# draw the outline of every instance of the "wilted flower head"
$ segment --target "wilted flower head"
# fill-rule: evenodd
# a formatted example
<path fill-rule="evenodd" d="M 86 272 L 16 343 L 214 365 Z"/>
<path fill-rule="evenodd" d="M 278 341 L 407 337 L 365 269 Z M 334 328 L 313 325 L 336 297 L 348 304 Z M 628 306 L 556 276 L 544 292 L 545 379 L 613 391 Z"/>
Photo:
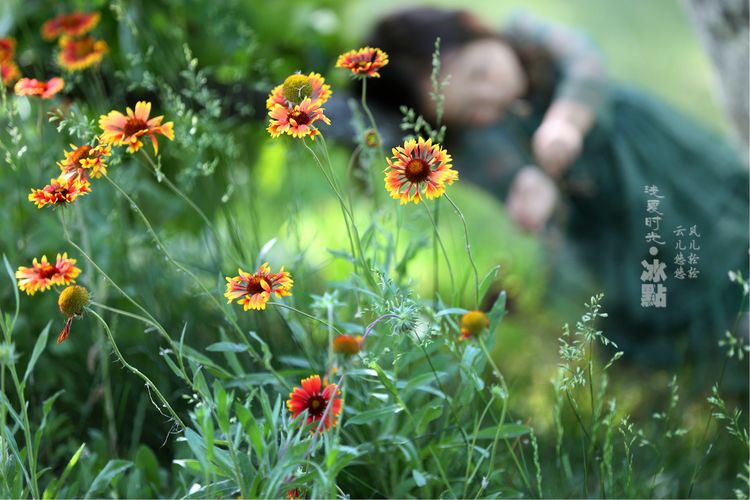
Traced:
<path fill-rule="evenodd" d="M 489 327 L 490 321 L 486 314 L 481 311 L 475 310 L 467 312 L 463 315 L 460 321 L 461 336 L 461 340 L 465 340 L 474 337 L 478 337 L 483 331 Z"/>
<path fill-rule="evenodd" d="M 59 41 L 60 51 L 58 55 L 58 62 L 61 67 L 70 72 L 79 71 L 83 70 L 93 65 L 100 63 L 104 56 L 109 50 L 106 42 L 91 37 L 77 38 L 72 38 L 64 35 Z"/>
<path fill-rule="evenodd" d="M 378 48 L 366 47 L 356 50 L 352 50 L 340 55 L 335 66 L 342 68 L 349 69 L 354 76 L 359 78 L 374 77 L 378 78 L 380 76 L 378 70 L 388 64 L 389 60 L 387 54 Z"/>
<path fill-rule="evenodd" d="M 441 196 L 445 190 L 445 186 L 451 184 L 458 179 L 458 173 L 451 168 L 451 156 L 438 144 L 433 145 L 431 139 L 425 140 L 421 137 L 417 140 L 408 140 L 403 145 L 392 149 L 393 158 L 388 160 L 388 166 L 385 170 L 385 186 L 392 198 L 399 199 L 402 205 L 411 201 L 417 203 L 421 200 L 423 195 L 430 199 Z"/>
<path fill-rule="evenodd" d="M 67 253 L 59 254 L 58 252 L 54 265 L 47 260 L 46 254 L 42 256 L 41 260 L 34 258 L 31 267 L 20 266 L 15 274 L 19 289 L 29 295 L 33 295 L 38 291 L 42 292 L 48 290 L 53 286 L 60 285 L 67 285 L 74 282 L 76 277 L 80 274 L 81 270 L 75 266 L 77 260 L 68 258 Z"/>
<path fill-rule="evenodd" d="M 98 178 L 106 174 L 107 165 L 105 159 L 111 155 L 111 149 L 109 145 L 98 144 L 94 147 L 87 145 L 78 146 L 70 144 L 71 151 L 64 151 L 65 159 L 57 163 L 61 170 L 61 177 L 68 178 L 80 177 L 82 179 L 88 179 L 89 177 Z"/>
<path fill-rule="evenodd" d="M 143 146 L 142 137 L 150 137 L 155 154 L 158 154 L 158 142 L 155 134 L 162 134 L 170 140 L 174 140 L 173 121 L 162 124 L 163 116 L 157 116 L 149 119 L 151 108 L 151 102 L 140 101 L 136 103 L 134 112 L 130 107 L 126 107 L 126 115 L 114 110 L 105 115 L 100 116 L 99 124 L 103 132 L 99 138 L 104 144 L 123 145 L 128 145 L 128 153 L 136 152 Z"/>
<path fill-rule="evenodd" d="M 224 295 L 228 304 L 237 299 L 237 303 L 242 306 L 245 311 L 249 309 L 264 310 L 272 294 L 279 297 L 292 295 L 290 291 L 293 285 L 293 281 L 289 272 L 284 271 L 283 266 L 278 273 L 271 273 L 268 263 L 263 263 L 256 273 L 251 274 L 238 269 L 239 275 L 231 278 L 226 276 L 227 287 Z"/>
<path fill-rule="evenodd" d="M 36 79 L 22 78 L 17 82 L 14 88 L 16 95 L 23 96 L 38 96 L 43 99 L 49 99 L 52 97 L 64 88 L 64 80 L 59 77 L 54 77 L 47 81 L 41 81 Z"/>
<path fill-rule="evenodd" d="M 326 419 L 324 424 L 325 430 L 336 424 L 336 418 L 341 411 L 342 401 L 340 397 L 340 392 L 335 384 L 329 384 L 321 391 L 322 386 L 320 376 L 314 375 L 301 380 L 301 387 L 295 387 L 289 396 L 287 403 L 287 407 L 294 417 L 296 417 L 307 410 L 307 424 L 311 423 L 321 421 L 330 402 L 331 406 L 326 415 Z"/>
<path fill-rule="evenodd" d="M 97 24 L 100 18 L 99 12 L 86 13 L 77 11 L 67 14 L 61 14 L 45 22 L 41 28 L 42 35 L 45 40 L 52 40 L 63 35 L 71 37 L 78 37 L 92 30 Z"/>
<path fill-rule="evenodd" d="M 77 285 L 67 287 L 63 290 L 58 299 L 58 305 L 60 310 L 67 318 L 65 325 L 57 339 L 57 343 L 59 344 L 68 338 L 72 321 L 76 317 L 81 316 L 85 307 L 89 304 L 90 300 L 88 289 Z"/>
<path fill-rule="evenodd" d="M 78 197 L 84 195 L 90 192 L 90 186 L 89 181 L 78 176 L 72 177 L 61 176 L 50 180 L 50 184 L 41 189 L 32 189 L 28 196 L 28 200 L 34 203 L 38 208 L 42 208 L 47 205 L 55 206 L 66 205 L 73 202 Z"/>

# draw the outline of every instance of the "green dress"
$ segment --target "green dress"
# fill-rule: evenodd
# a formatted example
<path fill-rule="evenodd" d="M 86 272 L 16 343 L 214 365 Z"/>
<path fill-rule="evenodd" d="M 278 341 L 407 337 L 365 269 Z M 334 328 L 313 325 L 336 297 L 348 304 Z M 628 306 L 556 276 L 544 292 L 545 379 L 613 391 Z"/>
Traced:
<path fill-rule="evenodd" d="M 715 347 L 719 338 L 731 327 L 740 306 L 741 289 L 728 278 L 729 270 L 739 270 L 748 277 L 749 191 L 748 167 L 729 143 L 647 93 L 607 81 L 598 55 L 580 35 L 542 23 L 528 15 L 515 17 L 505 33 L 520 56 L 535 86 L 526 98 L 527 108 L 487 128 L 463 130 L 452 148 L 462 178 L 475 181 L 505 199 L 514 176 L 522 166 L 534 164 L 530 141 L 551 102 L 562 97 L 588 105 L 597 118 L 594 127 L 586 136 L 582 153 L 558 182 L 562 204 L 555 217 L 579 266 L 593 275 L 591 294 L 604 291 L 608 316 L 600 326 L 628 356 L 659 364 L 680 359 L 685 351 L 702 352 Z M 576 267 L 573 262 L 553 256 L 553 280 Z"/>

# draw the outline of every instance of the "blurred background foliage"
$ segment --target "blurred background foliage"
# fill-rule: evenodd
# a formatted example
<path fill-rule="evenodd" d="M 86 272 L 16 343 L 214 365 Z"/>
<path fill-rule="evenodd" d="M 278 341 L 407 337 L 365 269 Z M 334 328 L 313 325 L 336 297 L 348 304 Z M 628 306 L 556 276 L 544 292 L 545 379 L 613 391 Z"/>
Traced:
<path fill-rule="evenodd" d="M 209 215 L 226 246 L 216 245 L 202 221 L 135 158 L 112 165 L 110 171 L 134 197 L 176 256 L 219 287 L 224 275 L 255 266 L 262 248 L 274 239 L 272 265 L 294 269 L 295 294 L 290 303 L 309 310 L 312 294 L 323 294 L 326 283 L 345 279 L 351 267 L 334 253 L 346 247 L 346 235 L 335 200 L 307 155 L 290 140 L 268 141 L 262 99 L 271 88 L 295 70 L 322 72 L 337 94 L 349 91 L 347 75 L 333 70 L 337 54 L 358 45 L 378 16 L 405 4 L 401 1 L 276 0 L 270 3 L 245 0 L 202 1 L 133 0 L 85 1 L 5 0 L 0 7 L 0 34 L 18 38 L 17 60 L 24 75 L 48 78 L 59 73 L 54 56 L 55 46 L 39 37 L 41 23 L 59 13 L 77 9 L 101 11 L 103 18 L 94 33 L 108 42 L 111 51 L 99 69 L 65 77 L 68 109 L 89 120 L 142 99 L 153 100 L 155 112 L 175 122 L 176 141 L 161 144 L 160 167 Z M 185 444 L 165 440 L 170 427 L 154 409 L 142 384 L 112 361 L 101 331 L 92 318 L 76 321 L 69 342 L 48 346 L 27 392 L 31 409 L 62 389 L 50 416 L 40 461 L 59 471 L 84 441 L 89 464 L 75 480 L 87 486 L 108 458 L 123 457 L 140 464 L 118 490 L 130 496 L 168 496 L 178 488 L 179 475 L 168 474 L 172 458 L 185 453 Z M 551 433 L 552 377 L 557 368 L 558 339 L 562 322 L 575 320 L 583 300 L 597 290 L 550 298 L 545 280 L 551 261 L 540 242 L 515 230 L 499 202 L 477 187 L 458 182 L 453 191 L 469 222 L 477 264 L 482 271 L 501 264 L 500 283 L 508 294 L 509 315 L 499 332 L 494 353 L 513 390 L 524 395 L 514 400 L 516 413 L 528 416 L 540 433 Z M 467 7 L 496 27 L 517 7 L 584 31 L 601 47 L 613 77 L 642 85 L 716 130 L 728 127 L 713 95 L 709 64 L 678 0 L 642 1 L 477 0 Z M 118 283 L 148 306 L 170 332 L 180 332 L 186 324 L 191 346 L 198 351 L 221 339 L 222 318 L 182 275 L 166 265 L 126 202 L 100 181 L 93 193 L 65 212 L 77 239 Z M 16 116 L 3 118 L 1 138 L 4 160 L 0 172 L 0 250 L 14 267 L 28 264 L 33 257 L 68 251 L 84 271 L 79 281 L 91 289 L 96 300 L 119 308 L 127 305 L 65 242 L 57 214 L 39 210 L 25 200 L 29 189 L 47 183 L 74 133 L 44 128 L 42 141 L 30 142 L 46 104 L 20 99 Z M 690 365 L 651 370 L 625 365 L 611 374 L 622 411 L 645 417 L 668 395 L 671 373 L 676 370 L 684 395 L 680 408 L 688 426 L 698 427 L 709 414 L 703 401 L 715 379 L 716 366 L 708 359 L 698 369 Z M 111 324 L 126 357 L 148 374 L 180 411 L 191 396 L 161 362 L 159 337 L 138 323 L 120 319 Z M 406 271 L 426 297 L 432 289 L 431 262 L 430 228 L 417 206 L 402 207 L 402 249 L 413 243 L 417 252 Z M 51 320 L 53 333 L 63 326 L 52 293 L 23 298 L 15 342 L 22 366 L 43 327 Z M 242 325 L 260 333 L 277 354 L 297 348 L 276 310 L 263 315 L 243 315 Z M 709 462 L 705 475 L 714 481 L 699 488 L 703 494 L 725 487 L 736 456 L 730 454 Z M 462 228 L 445 217 L 441 227 L 453 261 L 464 262 Z M 14 292 L 4 276 L 0 299 L 4 311 L 11 309 Z M 331 151 L 342 175 L 350 151 L 343 145 Z M 364 219 L 371 207 L 365 198 L 356 202 L 358 215 Z M 434 0 L 435 6 L 466 7 L 466 1 Z M 738 382 L 735 397 L 746 406 L 746 387 Z M 677 464 L 684 449 L 676 448 L 668 452 Z M 80 129 L 90 131 L 92 124 L 82 119 Z M 439 276 L 442 288 L 447 289 L 447 275 Z M 221 364 L 223 358 L 204 353 Z"/>

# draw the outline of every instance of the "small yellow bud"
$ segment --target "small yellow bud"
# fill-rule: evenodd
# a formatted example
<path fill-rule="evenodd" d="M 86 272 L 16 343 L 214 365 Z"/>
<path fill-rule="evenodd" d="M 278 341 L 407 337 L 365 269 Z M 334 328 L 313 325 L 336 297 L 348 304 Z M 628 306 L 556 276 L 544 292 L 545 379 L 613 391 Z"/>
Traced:
<path fill-rule="evenodd" d="M 465 339 L 474 336 L 480 335 L 485 329 L 489 327 L 490 323 L 489 319 L 485 313 L 476 310 L 474 311 L 470 311 L 464 314 L 461 319 L 460 324 L 462 337 Z"/>

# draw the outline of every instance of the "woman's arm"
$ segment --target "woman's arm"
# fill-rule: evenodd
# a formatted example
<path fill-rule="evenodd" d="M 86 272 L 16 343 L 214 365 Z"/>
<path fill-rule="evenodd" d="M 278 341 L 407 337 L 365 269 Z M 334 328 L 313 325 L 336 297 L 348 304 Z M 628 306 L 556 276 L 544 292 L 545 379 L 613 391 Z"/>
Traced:
<path fill-rule="evenodd" d="M 550 175 L 560 176 L 567 166 L 575 160 L 580 152 L 584 137 L 594 124 L 596 114 L 604 106 L 608 81 L 601 55 L 588 38 L 578 32 L 542 21 L 528 14 L 519 14 L 513 17 L 507 31 L 508 35 L 515 40 L 518 46 L 531 53 L 548 54 L 553 64 L 557 66 L 561 75 L 554 91 L 554 97 L 541 125 L 534 136 L 532 146 L 537 161 Z"/>

